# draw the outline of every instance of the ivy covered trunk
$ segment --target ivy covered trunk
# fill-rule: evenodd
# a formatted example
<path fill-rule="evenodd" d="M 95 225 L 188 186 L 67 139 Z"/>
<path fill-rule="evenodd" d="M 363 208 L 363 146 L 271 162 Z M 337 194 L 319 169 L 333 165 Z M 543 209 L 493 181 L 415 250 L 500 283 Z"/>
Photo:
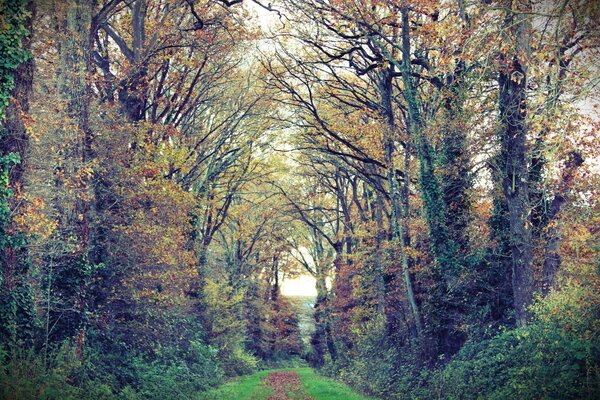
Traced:
<path fill-rule="evenodd" d="M 392 104 L 392 70 L 386 69 L 382 74 L 379 84 L 379 90 L 381 105 L 381 113 L 386 125 L 384 143 L 385 159 L 387 170 L 387 178 L 389 186 L 391 207 L 391 212 L 390 227 L 392 240 L 399 248 L 401 260 L 403 277 L 406 293 L 409 308 L 411 312 L 412 322 L 417 339 L 422 338 L 423 325 L 419 308 L 415 298 L 412 278 L 409 269 L 408 257 L 406 253 L 406 236 L 404 230 L 404 225 L 402 219 L 402 204 L 406 201 L 400 197 L 406 193 L 401 191 L 393 161 L 394 153 L 394 146 L 395 122 Z"/>
<path fill-rule="evenodd" d="M 2 11 L 11 18 L 4 22 L 11 27 L 2 36 L 6 42 L 1 43 L 3 64 L 0 68 L 1 97 L 0 114 L 0 122 L 5 116 L 0 132 L 0 344 L 16 345 L 20 342 L 32 342 L 36 318 L 33 300 L 33 292 L 29 280 L 29 256 L 26 246 L 28 238 L 15 223 L 13 218 L 19 211 L 25 175 L 25 162 L 29 145 L 27 126 L 34 68 L 34 60 L 28 53 L 31 49 L 32 25 L 34 6 L 32 1 L 14 0 L 2 2 Z"/>
<path fill-rule="evenodd" d="M 528 155 L 527 146 L 527 103 L 526 99 L 527 81 L 527 58 L 530 52 L 530 35 L 527 11 L 532 7 L 528 2 L 515 1 L 517 8 L 509 11 L 505 18 L 505 25 L 511 49 L 501 56 L 499 79 L 499 108 L 502 127 L 500 135 L 502 166 L 502 186 L 507 205 L 510 230 L 509 237 L 512 261 L 512 281 L 516 322 L 520 325 L 525 325 L 530 315 L 528 308 L 532 301 L 534 285 L 533 266 L 533 246 L 530 220 Z"/>
<path fill-rule="evenodd" d="M 465 259 L 471 249 L 467 232 L 468 225 L 471 220 L 472 206 L 469 191 L 473 185 L 470 157 L 467 151 L 467 141 L 465 129 L 462 123 L 464 116 L 464 98 L 466 94 L 466 86 L 464 81 L 465 61 L 459 60 L 454 71 L 448 78 L 449 82 L 447 86 L 445 95 L 444 106 L 448 125 L 443 131 L 443 140 L 441 152 L 441 161 L 442 175 L 441 184 L 449 235 L 456 244 L 457 255 L 464 267 Z"/>
<path fill-rule="evenodd" d="M 424 123 L 420 104 L 412 74 L 411 57 L 410 10 L 405 7 L 401 9 L 402 21 L 402 30 L 401 41 L 402 57 L 401 72 L 404 85 L 403 95 L 407 104 L 407 130 L 413 137 L 419 164 L 419 181 L 429 233 L 434 261 L 432 276 L 434 283 L 430 291 L 431 295 L 428 303 L 430 319 L 429 326 L 440 327 L 428 334 L 435 340 L 435 348 L 428 349 L 430 359 L 440 354 L 448 355 L 456 352 L 463 340 L 456 327 L 460 318 L 454 317 L 464 312 L 459 294 L 455 290 L 462 268 L 457 252 L 457 246 L 455 240 L 450 234 L 448 220 L 448 210 L 445 201 L 443 188 L 436 173 L 437 154 L 424 132 Z"/>
<path fill-rule="evenodd" d="M 61 33 L 61 39 L 58 50 L 59 60 L 57 83 L 58 94 L 64 101 L 64 110 L 67 121 L 60 131 L 65 144 L 61 150 L 61 165 L 57 165 L 55 175 L 57 187 L 65 197 L 59 207 L 64 245 L 51 289 L 57 295 L 62 297 L 69 306 L 69 314 L 65 316 L 60 310 L 51 311 L 52 319 L 56 321 L 56 335 L 63 338 L 71 338 L 75 340 L 78 352 L 81 357 L 85 340 L 88 315 L 87 308 L 87 291 L 94 268 L 90 261 L 90 252 L 93 247 L 90 235 L 91 217 L 94 198 L 91 181 L 94 173 L 90 164 L 92 157 L 92 131 L 89 119 L 91 91 L 89 80 L 91 64 L 91 30 L 94 2 L 86 0 L 73 0 L 61 5 L 64 14 L 59 14 Z"/>

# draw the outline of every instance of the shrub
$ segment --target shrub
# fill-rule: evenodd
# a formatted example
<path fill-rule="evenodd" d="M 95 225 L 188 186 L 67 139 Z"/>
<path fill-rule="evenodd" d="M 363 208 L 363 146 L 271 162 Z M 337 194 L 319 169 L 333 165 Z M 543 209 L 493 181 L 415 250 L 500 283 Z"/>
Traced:
<path fill-rule="evenodd" d="M 240 347 L 236 347 L 232 350 L 224 349 L 219 350 L 219 360 L 222 366 L 226 376 L 231 377 L 249 374 L 257 370 L 258 366 L 258 359 L 244 350 Z"/>
<path fill-rule="evenodd" d="M 54 400 L 64 400 L 80 398 L 80 390 L 71 383 L 70 378 L 72 372 L 80 366 L 73 349 L 64 344 L 57 352 L 49 354 L 46 360 L 32 349 L 14 349 L 10 353 L 0 347 L 0 399 L 15 400 L 37 399 Z"/>
<path fill-rule="evenodd" d="M 352 332 L 355 342 L 353 348 L 339 353 L 339 357 L 335 364 L 328 366 L 322 371 L 326 374 L 336 376 L 355 387 L 359 391 L 388 399 L 392 398 L 397 384 L 398 376 L 396 376 L 398 358 L 396 352 L 388 342 L 383 322 L 379 320 L 372 320 L 358 327 L 353 328 Z"/>
<path fill-rule="evenodd" d="M 502 331 L 489 339 L 474 339 L 466 343 L 450 362 L 435 369 L 418 366 L 418 353 L 409 345 L 397 350 L 388 343 L 381 325 L 373 321 L 354 331 L 355 343 L 352 348 L 340 353 L 340 358 L 334 363 L 327 364 L 322 372 L 342 379 L 358 389 L 385 399 L 442 399 L 453 400 L 486 399 L 490 400 L 513 399 L 596 399 L 600 389 L 600 299 L 593 289 L 574 286 L 570 286 L 543 299 L 539 299 L 532 308 L 534 315 L 532 322 L 526 327 Z"/>
<path fill-rule="evenodd" d="M 468 343 L 446 367 L 434 375 L 431 382 L 431 389 L 438 398 L 451 399 L 501 399 L 512 398 L 535 399 L 593 399 L 600 391 L 600 375 L 599 308 L 593 293 L 583 288 L 572 287 L 559 293 L 554 293 L 534 306 L 535 318 L 531 324 L 523 328 L 506 331 L 488 341 Z"/>
<path fill-rule="evenodd" d="M 104 400 L 115 399 L 128 400 L 151 399 L 190 399 L 197 393 L 218 385 L 223 382 L 224 373 L 216 358 L 216 350 L 199 341 L 190 341 L 185 349 L 171 347 L 161 348 L 158 354 L 141 356 L 128 353 L 104 352 L 94 348 L 87 348 L 84 360 L 79 360 L 76 356 L 74 348 L 66 343 L 55 351 L 49 351 L 47 357 L 40 355 L 32 349 L 26 350 L 16 350 L 11 354 L 0 348 L 0 399 L 21 400 L 37 399 L 52 400 Z"/>

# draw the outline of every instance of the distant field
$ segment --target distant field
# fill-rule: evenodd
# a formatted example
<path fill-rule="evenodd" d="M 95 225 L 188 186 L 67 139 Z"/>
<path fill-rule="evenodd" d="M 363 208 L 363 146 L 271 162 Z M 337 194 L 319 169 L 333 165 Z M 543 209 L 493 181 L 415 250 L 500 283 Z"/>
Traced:
<path fill-rule="evenodd" d="M 300 334 L 305 346 L 308 346 L 310 342 L 310 338 L 315 329 L 313 313 L 314 315 L 314 304 L 317 299 L 313 296 L 286 296 L 286 299 L 293 305 L 296 310 L 298 318 Z"/>

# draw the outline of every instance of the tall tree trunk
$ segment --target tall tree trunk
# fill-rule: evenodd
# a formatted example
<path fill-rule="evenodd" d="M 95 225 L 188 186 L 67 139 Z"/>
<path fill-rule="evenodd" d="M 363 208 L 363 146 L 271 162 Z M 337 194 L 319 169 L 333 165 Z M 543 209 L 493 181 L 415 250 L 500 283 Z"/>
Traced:
<path fill-rule="evenodd" d="M 311 338 L 312 353 L 311 358 L 311 363 L 317 367 L 324 365 L 324 356 L 326 348 L 333 360 L 336 355 L 331 331 L 330 319 L 328 315 L 328 296 L 326 282 L 326 274 L 324 269 L 317 259 L 315 279 L 315 285 L 317 293 L 314 309 L 315 331 Z"/>
<path fill-rule="evenodd" d="M 400 188 L 393 161 L 393 157 L 395 149 L 394 138 L 396 132 L 396 128 L 394 114 L 392 106 L 392 72 L 389 68 L 383 71 L 379 81 L 379 90 L 381 105 L 381 111 L 385 124 L 385 136 L 384 141 L 385 161 L 387 169 L 387 178 L 389 186 L 392 213 L 391 220 L 391 233 L 392 241 L 398 244 L 401 259 L 402 271 L 409 308 L 411 312 L 414 326 L 414 330 L 418 339 L 422 337 L 423 326 L 420 312 L 414 294 L 412 279 L 409 268 L 408 257 L 406 253 L 406 248 L 404 226 L 401 220 L 402 216 L 402 202 Z"/>
<path fill-rule="evenodd" d="M 88 78 L 91 71 L 91 56 L 93 44 L 90 32 L 94 7 L 94 2 L 86 0 L 71 0 L 68 4 L 67 13 L 60 34 L 62 38 L 59 49 L 58 94 L 65 102 L 66 113 L 70 121 L 65 133 L 67 140 L 74 144 L 67 149 L 65 164 L 68 169 L 66 178 L 75 178 L 92 156 L 92 131 L 90 127 L 89 114 L 90 99 L 92 93 Z M 91 201 L 84 199 L 87 198 L 79 193 L 74 196 L 74 207 L 68 223 L 75 227 L 81 253 L 87 253 L 89 244 L 89 214 Z M 82 192 L 90 192 L 90 188 L 83 185 L 77 188 Z"/>
<path fill-rule="evenodd" d="M 527 58 L 530 53 L 530 32 L 527 12 L 532 10 L 529 1 L 515 0 L 512 9 L 506 15 L 504 24 L 508 37 L 506 38 L 513 47 L 507 54 L 501 54 L 501 62 L 499 76 L 499 101 L 500 117 L 503 127 L 500 138 L 504 172 L 502 180 L 503 192 L 507 202 L 510 228 L 510 242 L 512 258 L 512 279 L 516 323 L 521 326 L 525 324 L 529 318 L 528 308 L 532 301 L 534 288 L 532 236 L 529 219 L 530 208 L 529 199 L 529 184 L 527 140 L 527 104 L 526 100 L 527 78 Z"/>
<path fill-rule="evenodd" d="M 25 243 L 20 243 L 25 239 L 10 215 L 15 215 L 18 211 L 20 202 L 19 197 L 23 189 L 29 140 L 27 132 L 26 121 L 29 112 L 34 70 L 34 60 L 31 56 L 27 61 L 20 64 L 14 73 L 14 86 L 10 94 L 9 104 L 5 111 L 6 118 L 0 131 L 0 158 L 14 153 L 20 160 L 8 170 L 8 181 L 13 194 L 8 200 L 8 217 L 7 226 L 8 246 L 0 249 L 4 253 L 0 255 L 0 338 L 0 342 L 8 341 L 12 346 L 23 340 L 30 343 L 33 338 L 34 321 L 36 317 L 33 301 L 33 291 L 28 282 L 29 274 L 29 256 Z M 33 20 L 35 15 L 35 7 L 32 0 L 25 2 L 25 9 L 31 13 L 25 22 L 25 27 L 29 32 L 21 43 L 22 49 L 28 52 L 31 50 Z"/>
<path fill-rule="evenodd" d="M 386 237 L 386 232 L 383 219 L 383 199 L 378 195 L 371 207 L 372 209 L 373 218 L 376 224 L 375 243 L 374 255 L 373 260 L 375 276 L 374 275 L 376 308 L 377 315 L 386 317 L 386 289 L 387 283 L 390 279 L 389 274 L 385 270 L 384 265 L 385 261 L 384 252 L 384 244 Z"/>
<path fill-rule="evenodd" d="M 62 282 L 75 287 L 66 287 L 62 289 L 70 295 L 75 315 L 74 324 L 69 327 L 75 332 L 64 332 L 69 336 L 74 334 L 78 353 L 81 357 L 86 335 L 86 298 L 89 281 L 89 257 L 91 249 L 90 236 L 91 214 L 93 203 L 93 191 L 91 187 L 91 179 L 86 178 L 85 169 L 92 157 L 92 142 L 93 138 L 89 116 L 90 99 L 92 95 L 89 77 L 91 70 L 91 57 L 93 45 L 91 30 L 95 1 L 85 0 L 71 0 L 65 4 L 57 5 L 58 9 L 65 7 L 67 11 L 61 26 L 59 49 L 58 94 L 65 102 L 65 111 L 70 123 L 64 130 L 65 142 L 71 144 L 66 147 L 64 176 L 76 190 L 67 190 L 68 212 L 63 217 L 62 223 L 66 235 L 76 238 L 75 250 L 66 252 L 62 261 Z"/>
<path fill-rule="evenodd" d="M 431 245 L 435 261 L 432 271 L 434 284 L 430 291 L 429 301 L 432 311 L 429 315 L 431 322 L 429 326 L 434 330 L 430 333 L 436 340 L 438 349 L 428 349 L 430 359 L 441 353 L 450 354 L 456 351 L 463 339 L 456 326 L 460 321 L 463 310 L 460 293 L 456 289 L 463 268 L 457 253 L 457 245 L 449 230 L 447 205 L 444 199 L 444 193 L 435 169 L 436 155 L 430 142 L 423 132 L 424 124 L 419 100 L 412 73 L 411 57 L 410 14 L 409 7 L 401 8 L 402 22 L 401 38 L 402 62 L 400 66 L 404 86 L 403 95 L 407 104 L 408 117 L 406 123 L 408 133 L 414 141 L 419 164 L 419 180 Z"/>
<path fill-rule="evenodd" d="M 146 80 L 148 68 L 147 62 L 144 58 L 146 54 L 145 44 L 146 40 L 145 26 L 147 7 L 146 0 L 133 0 L 131 20 L 132 26 L 132 48 L 131 50 L 133 58 L 129 60 L 133 65 L 133 69 L 131 75 L 125 80 L 121 82 L 118 93 L 118 98 L 122 111 L 130 122 L 135 122 L 145 120 L 145 108 L 148 90 Z"/>
<path fill-rule="evenodd" d="M 544 237 L 545 237 L 544 260 L 542 272 L 541 288 L 542 293 L 546 294 L 556 285 L 557 275 L 561 262 L 560 252 L 561 234 L 561 225 L 559 219 L 559 215 L 563 205 L 567 199 L 567 193 L 571 186 L 571 182 L 576 171 L 576 169 L 582 165 L 584 161 L 582 157 L 579 153 L 574 151 L 568 157 L 558 190 L 557 190 L 551 203 L 548 218 L 550 223 L 546 230 Z"/>
<path fill-rule="evenodd" d="M 441 188 L 443 195 L 445 217 L 448 227 L 449 236 L 456 244 L 456 250 L 462 266 L 464 266 L 464 260 L 470 250 L 469 239 L 467 233 L 467 228 L 471 218 L 471 203 L 468 192 L 473 183 L 470 168 L 470 160 L 466 150 L 466 136 L 461 121 L 462 121 L 465 85 L 463 76 L 466 67 L 464 61 L 458 59 L 457 66 L 449 79 L 444 107 L 448 123 L 444 133 L 441 155 L 441 168 L 443 176 L 441 180 Z"/>

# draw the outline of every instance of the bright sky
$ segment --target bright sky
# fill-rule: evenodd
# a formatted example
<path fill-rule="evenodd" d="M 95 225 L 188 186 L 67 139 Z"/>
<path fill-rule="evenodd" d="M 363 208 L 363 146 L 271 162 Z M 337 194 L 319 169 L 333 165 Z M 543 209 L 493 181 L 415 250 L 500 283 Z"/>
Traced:
<path fill-rule="evenodd" d="M 253 2 L 244 2 L 244 6 L 250 11 L 253 16 L 257 18 L 257 24 L 266 32 L 274 28 L 278 21 L 278 17 L 276 12 L 272 12 L 265 9 L 266 8 L 261 7 Z"/>
<path fill-rule="evenodd" d="M 302 275 L 297 278 L 284 280 L 281 289 L 283 296 L 316 296 L 315 280 L 311 275 L 305 274 L 307 275 Z"/>

